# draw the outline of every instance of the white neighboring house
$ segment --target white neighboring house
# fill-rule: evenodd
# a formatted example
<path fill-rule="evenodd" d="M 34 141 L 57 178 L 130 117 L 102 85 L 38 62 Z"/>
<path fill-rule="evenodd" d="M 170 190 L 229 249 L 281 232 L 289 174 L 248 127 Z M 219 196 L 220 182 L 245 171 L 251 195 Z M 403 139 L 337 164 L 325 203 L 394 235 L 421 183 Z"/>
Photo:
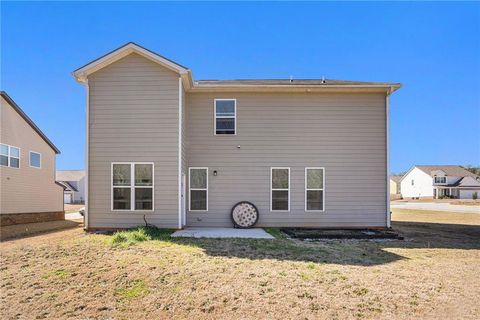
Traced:
<path fill-rule="evenodd" d="M 63 170 L 61 171 L 56 171 L 56 178 L 57 182 L 61 183 L 65 188 L 64 193 L 64 203 L 70 204 L 73 203 L 77 203 L 81 204 L 85 203 L 85 170 Z"/>
<path fill-rule="evenodd" d="M 475 192 L 480 197 L 480 177 L 457 165 L 418 165 L 412 167 L 402 178 L 400 184 L 401 193 L 403 198 L 439 198 L 448 197 L 462 199 L 472 199 Z"/>

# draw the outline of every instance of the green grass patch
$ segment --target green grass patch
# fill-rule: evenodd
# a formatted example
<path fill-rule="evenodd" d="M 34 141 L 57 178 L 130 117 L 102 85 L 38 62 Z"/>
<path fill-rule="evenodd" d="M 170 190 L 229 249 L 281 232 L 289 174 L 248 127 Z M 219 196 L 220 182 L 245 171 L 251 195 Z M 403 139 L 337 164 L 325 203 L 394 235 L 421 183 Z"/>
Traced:
<path fill-rule="evenodd" d="M 172 240 L 170 236 L 174 230 L 165 229 L 161 229 L 149 227 L 137 227 L 124 231 L 119 231 L 114 233 L 111 237 L 110 241 L 112 245 L 117 246 L 127 246 L 146 241 L 153 240 L 167 241 Z"/>
<path fill-rule="evenodd" d="M 370 291 L 366 288 L 358 288 L 353 290 L 353 293 L 358 296 L 363 296 L 365 295 Z"/>
<path fill-rule="evenodd" d="M 286 237 L 286 235 L 278 228 L 264 228 L 265 231 L 277 239 L 285 239 Z"/>
<path fill-rule="evenodd" d="M 115 295 L 121 298 L 126 299 L 132 299 L 144 296 L 149 294 L 151 292 L 150 291 L 144 280 L 134 280 L 128 287 L 119 289 L 116 290 Z"/>
<path fill-rule="evenodd" d="M 62 269 L 57 269 L 59 270 L 52 271 L 47 273 L 42 276 L 43 279 L 48 279 L 54 277 L 58 278 L 63 279 L 69 278 L 71 275 L 69 272 Z"/>

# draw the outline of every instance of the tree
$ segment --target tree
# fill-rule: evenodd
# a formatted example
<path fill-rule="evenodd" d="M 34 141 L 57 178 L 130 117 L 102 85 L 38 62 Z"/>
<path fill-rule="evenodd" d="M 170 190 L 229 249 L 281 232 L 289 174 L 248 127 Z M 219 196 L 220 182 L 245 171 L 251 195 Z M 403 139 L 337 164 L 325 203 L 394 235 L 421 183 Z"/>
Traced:
<path fill-rule="evenodd" d="M 480 167 L 478 166 L 468 165 L 464 165 L 466 166 L 461 166 L 468 171 L 473 173 L 479 176 L 480 176 Z"/>

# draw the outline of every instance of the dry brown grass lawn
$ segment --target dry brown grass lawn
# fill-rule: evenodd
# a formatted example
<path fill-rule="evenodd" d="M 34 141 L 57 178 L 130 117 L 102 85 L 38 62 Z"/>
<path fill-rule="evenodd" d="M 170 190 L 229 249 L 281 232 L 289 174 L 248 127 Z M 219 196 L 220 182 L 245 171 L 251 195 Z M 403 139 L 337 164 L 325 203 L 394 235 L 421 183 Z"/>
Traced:
<path fill-rule="evenodd" d="M 406 237 L 406 241 L 336 241 L 302 242 L 284 239 L 268 240 L 250 240 L 178 239 L 163 241 L 149 241 L 126 247 L 111 247 L 110 236 L 86 235 L 79 229 L 65 231 L 1 243 L 0 313 L 3 319 L 33 319 L 38 318 L 61 319 L 167 319 L 171 318 L 238 319 L 405 319 L 420 318 L 443 319 L 478 319 L 480 315 L 478 300 L 480 296 L 480 215 L 439 212 L 435 213 L 407 210 L 396 210 L 393 217 L 394 227 Z"/>

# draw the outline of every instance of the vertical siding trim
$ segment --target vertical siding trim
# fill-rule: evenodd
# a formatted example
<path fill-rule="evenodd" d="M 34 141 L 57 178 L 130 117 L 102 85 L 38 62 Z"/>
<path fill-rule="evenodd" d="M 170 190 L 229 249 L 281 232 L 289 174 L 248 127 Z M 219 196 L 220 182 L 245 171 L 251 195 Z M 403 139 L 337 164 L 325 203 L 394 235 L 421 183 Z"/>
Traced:
<path fill-rule="evenodd" d="M 182 227 L 182 198 L 181 200 L 182 186 L 181 182 L 182 176 L 182 136 L 182 79 L 179 75 L 178 82 L 178 109 L 179 113 L 178 120 L 178 228 L 181 229 Z"/>
<path fill-rule="evenodd" d="M 85 80 L 86 94 L 86 135 L 85 140 L 86 138 L 85 149 L 85 183 L 84 188 L 85 188 L 84 192 L 85 200 L 84 223 L 84 229 L 87 230 L 89 229 L 89 200 L 88 202 L 89 196 L 89 135 L 90 117 L 89 119 L 90 96 L 88 78 Z"/>
<path fill-rule="evenodd" d="M 389 88 L 386 95 L 386 101 L 385 105 L 386 111 L 386 128 L 385 126 L 386 134 L 386 190 L 386 220 L 387 228 L 391 228 L 391 224 L 390 203 L 390 191 L 389 174 L 390 176 L 389 169 L 390 161 L 389 138 L 389 97 L 392 91 L 392 88 Z"/>

